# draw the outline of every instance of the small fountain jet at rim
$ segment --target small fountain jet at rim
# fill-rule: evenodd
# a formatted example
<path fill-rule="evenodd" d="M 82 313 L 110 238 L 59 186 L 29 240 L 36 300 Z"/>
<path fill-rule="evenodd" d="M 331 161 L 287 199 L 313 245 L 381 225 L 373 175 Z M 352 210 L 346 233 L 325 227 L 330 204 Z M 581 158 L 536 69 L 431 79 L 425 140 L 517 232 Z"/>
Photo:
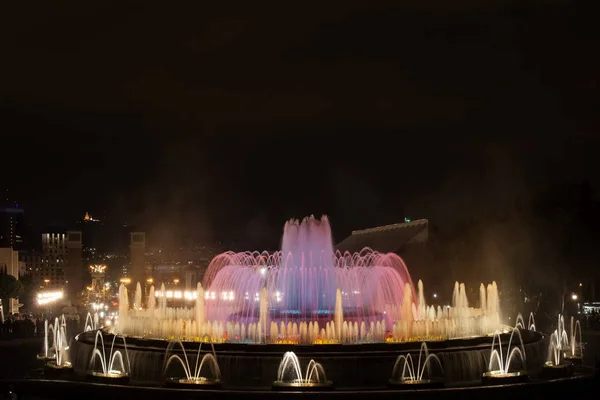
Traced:
<path fill-rule="evenodd" d="M 37 359 L 45 362 L 56 359 L 56 354 L 54 348 L 56 340 L 55 339 L 56 335 L 54 332 L 54 328 L 52 324 L 49 324 L 47 318 L 44 322 L 44 340 L 43 351 L 37 355 Z M 49 339 L 49 334 L 52 333 L 52 344 L 50 344 Z M 58 321 L 58 318 L 55 320 Z"/>
<path fill-rule="evenodd" d="M 570 323 L 569 348 L 564 357 L 565 360 L 574 364 L 578 365 L 582 364 L 583 360 L 583 346 L 581 329 L 580 320 L 575 320 L 573 316 L 571 316 Z"/>
<path fill-rule="evenodd" d="M 86 318 L 84 328 L 84 332 L 95 330 L 97 330 L 99 325 L 99 316 L 97 312 L 92 316 L 88 311 Z"/>
<path fill-rule="evenodd" d="M 127 361 L 128 368 L 126 368 L 123 358 L 123 353 L 119 350 L 114 350 L 114 346 L 117 336 L 115 334 L 112 339 L 108 360 L 106 354 L 105 345 L 101 331 L 98 330 L 95 337 L 94 348 L 89 365 L 88 377 L 95 379 L 104 381 L 107 380 L 112 381 L 117 380 L 124 381 L 128 380 L 129 375 L 127 371 L 131 370 L 129 357 L 127 351 L 126 339 L 122 337 L 125 354 Z M 97 358 L 100 362 L 101 371 L 94 370 L 94 364 Z M 100 339 L 101 351 L 98 347 L 98 339 Z M 119 365 L 115 365 L 116 362 L 120 363 L 120 369 L 117 369 Z"/>
<path fill-rule="evenodd" d="M 66 332 L 66 327 L 59 323 L 59 319 L 57 317 L 54 324 L 57 325 L 58 329 L 54 328 L 56 332 L 54 336 L 54 342 L 53 346 L 55 349 L 55 358 L 49 361 L 45 365 L 45 371 L 46 375 L 60 375 L 63 373 L 69 373 L 73 371 L 72 365 L 68 360 L 68 355 L 67 350 L 69 349 Z"/>
<path fill-rule="evenodd" d="M 550 335 L 550 340 L 548 350 L 548 360 L 544 365 L 542 369 L 542 377 L 549 379 L 556 379 L 571 376 L 573 373 L 573 364 L 581 360 L 581 353 L 577 353 L 576 334 L 576 328 L 573 323 L 573 318 L 571 321 L 571 336 L 570 338 L 565 329 L 564 316 L 558 313 L 557 322 L 557 327 L 554 332 Z"/>
<path fill-rule="evenodd" d="M 530 312 L 528 319 L 527 328 L 527 330 L 532 331 L 536 331 L 535 319 L 534 316 L 533 312 Z M 524 319 L 521 313 L 518 313 L 516 320 L 515 328 L 525 330 L 525 324 Z"/>
<path fill-rule="evenodd" d="M 513 327 L 508 342 L 506 352 L 503 351 L 502 344 L 502 337 L 498 331 L 494 334 L 488 367 L 488 372 L 484 373 L 482 378 L 484 383 L 499 384 L 523 381 L 528 379 L 528 375 L 525 370 L 526 358 L 526 353 L 519 329 Z M 523 370 L 514 371 L 510 369 L 515 356 L 519 357 L 522 364 Z M 519 343 L 513 346 L 513 339 L 516 332 Z"/>
<path fill-rule="evenodd" d="M 165 381 L 168 386 L 193 386 L 218 387 L 221 383 L 221 376 L 219 367 L 216 359 L 216 355 L 213 344 L 211 342 L 212 352 L 201 355 L 202 342 L 199 345 L 193 372 L 185 348 L 181 340 L 176 340 L 169 343 L 165 354 L 164 375 L 166 375 L 171 362 L 178 360 L 185 373 L 185 377 L 167 377 Z M 178 344 L 183 352 L 183 359 L 177 354 L 173 354 L 168 358 L 169 352 Z M 209 366 L 212 376 L 202 376 L 202 369 L 206 363 Z"/>
<path fill-rule="evenodd" d="M 411 354 L 403 355 L 398 356 L 395 363 L 392 371 L 392 375 L 389 381 L 390 386 L 399 387 L 409 387 L 412 389 L 419 387 L 439 387 L 443 386 L 443 381 L 432 379 L 431 360 L 435 360 L 443 374 L 443 368 L 440 359 L 434 354 L 429 353 L 426 343 L 422 342 L 419 353 L 417 365 L 414 364 L 414 359 Z M 424 378 L 426 370 L 428 375 Z M 402 369 L 400 373 L 400 365 Z"/>
<path fill-rule="evenodd" d="M 308 363 L 305 374 L 303 376 L 298 357 L 294 352 L 286 352 L 283 357 L 278 369 L 277 380 L 273 382 L 273 388 L 280 389 L 323 389 L 332 387 L 333 383 L 327 379 L 323 366 L 312 358 Z M 289 373 L 293 374 L 290 378 Z"/>
<path fill-rule="evenodd" d="M 57 350 L 57 343 L 58 335 L 60 335 L 60 330 L 63 329 L 65 338 L 67 337 L 66 330 L 66 320 L 63 313 L 61 316 L 55 318 L 54 324 L 49 324 L 47 319 L 44 323 L 44 345 L 43 352 L 37 355 L 37 359 L 42 360 L 45 362 L 56 359 L 58 351 Z M 53 338 L 51 346 L 49 342 L 49 337 Z M 66 343 L 66 338 L 62 341 Z M 65 349 L 68 350 L 68 345 Z"/>

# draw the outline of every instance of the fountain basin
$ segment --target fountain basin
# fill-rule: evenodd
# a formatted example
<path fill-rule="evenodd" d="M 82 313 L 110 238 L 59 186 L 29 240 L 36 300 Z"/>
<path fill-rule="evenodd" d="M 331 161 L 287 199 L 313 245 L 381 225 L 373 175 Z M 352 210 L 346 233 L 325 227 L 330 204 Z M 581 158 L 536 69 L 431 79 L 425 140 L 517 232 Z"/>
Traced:
<path fill-rule="evenodd" d="M 582 365 L 583 361 L 583 360 L 581 356 L 565 356 L 564 358 L 565 362 L 570 363 L 574 365 Z"/>
<path fill-rule="evenodd" d="M 44 376 L 48 378 L 65 378 L 70 376 L 73 372 L 73 368 L 70 362 L 66 362 L 62 365 L 57 365 L 55 361 L 49 361 L 45 364 L 44 371 Z"/>
<path fill-rule="evenodd" d="M 330 381 L 317 382 L 317 381 L 301 379 L 292 379 L 294 380 L 276 381 L 273 382 L 272 387 L 275 390 L 291 390 L 293 391 L 300 390 L 308 391 L 315 390 L 313 391 L 330 390 L 333 388 L 333 383 Z"/>
<path fill-rule="evenodd" d="M 37 360 L 42 360 L 40 361 L 47 362 L 53 360 L 55 360 L 56 356 L 54 355 L 47 355 L 44 353 L 39 353 L 37 356 Z"/>
<path fill-rule="evenodd" d="M 218 388 L 222 385 L 220 379 L 201 377 L 196 378 L 176 377 L 170 377 L 165 379 L 165 386 L 169 387 L 178 388 L 193 388 L 202 389 L 200 388 L 213 389 Z"/>
<path fill-rule="evenodd" d="M 541 377 L 549 380 L 558 379 L 572 376 L 574 371 L 573 364 L 569 363 L 555 365 L 551 362 L 547 362 L 542 369 Z"/>
<path fill-rule="evenodd" d="M 278 377 L 268 375 L 277 371 L 283 351 L 294 351 L 302 360 L 317 359 L 321 361 L 327 370 L 327 379 L 335 383 L 335 387 L 358 388 L 387 385 L 390 373 L 398 356 L 406 353 L 419 351 L 420 342 L 394 343 L 336 344 L 310 345 L 254 344 L 230 343 L 215 343 L 214 347 L 221 371 L 222 388 L 230 389 L 237 388 L 246 390 L 251 387 L 270 388 Z M 444 382 L 467 381 L 480 381 L 486 367 L 479 363 L 469 363 L 465 369 L 464 360 L 465 355 L 478 359 L 488 356 L 492 338 L 488 337 L 463 338 L 436 342 L 427 342 L 429 351 L 434 352 L 442 359 L 445 372 Z M 130 384 L 150 382 L 156 385 L 165 385 L 165 379 L 162 364 L 169 341 L 153 339 L 138 339 L 127 337 L 127 350 L 131 361 Z M 70 356 L 77 372 L 84 375 L 90 369 L 89 364 L 94 348 L 95 332 L 86 332 L 78 335 L 71 343 Z M 546 360 L 547 345 L 540 333 L 528 331 L 523 337 L 528 358 L 528 363 L 542 365 Z M 188 352 L 198 350 L 198 342 L 182 342 Z M 174 371 L 166 376 L 187 377 L 182 371 Z M 124 345 L 118 339 L 113 347 L 124 352 Z M 112 334 L 104 333 L 104 341 L 112 341 Z M 349 368 L 349 362 L 356 367 Z"/>
<path fill-rule="evenodd" d="M 526 371 L 520 371 L 506 372 L 499 370 L 495 370 L 493 371 L 488 371 L 482 375 L 482 383 L 485 385 L 500 385 L 520 383 L 528 381 L 528 375 Z"/>
<path fill-rule="evenodd" d="M 388 382 L 388 386 L 394 389 L 405 390 L 433 389 L 438 388 L 444 388 L 444 382 L 440 380 L 430 379 L 403 379 L 399 380 L 391 379 Z"/>
<path fill-rule="evenodd" d="M 106 373 L 99 371 L 89 371 L 86 376 L 87 380 L 100 383 L 111 384 L 127 384 L 129 381 L 129 376 L 127 373 L 117 370 L 111 370 Z"/>

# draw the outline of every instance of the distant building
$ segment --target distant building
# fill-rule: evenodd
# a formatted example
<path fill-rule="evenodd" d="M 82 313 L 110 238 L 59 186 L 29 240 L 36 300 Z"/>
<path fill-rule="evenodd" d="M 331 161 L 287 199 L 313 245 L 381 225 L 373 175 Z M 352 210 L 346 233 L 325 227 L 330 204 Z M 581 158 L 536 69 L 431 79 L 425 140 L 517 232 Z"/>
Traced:
<path fill-rule="evenodd" d="M 19 277 L 19 266 L 18 251 L 16 251 L 11 248 L 0 248 L 0 270 L 18 279 Z M 18 299 L 9 299 L 9 305 L 8 303 L 10 313 L 19 313 L 19 303 Z"/>
<path fill-rule="evenodd" d="M 146 279 L 146 266 L 145 253 L 146 249 L 145 232 L 130 232 L 130 264 L 131 266 L 128 272 L 133 284 L 137 284 L 137 282 L 144 283 Z"/>
<path fill-rule="evenodd" d="M 33 251 L 29 252 L 23 252 L 19 251 L 19 260 L 24 264 L 25 274 L 31 275 L 36 286 L 42 286 L 44 283 L 44 257 L 42 253 Z"/>
<path fill-rule="evenodd" d="M 66 237 L 66 259 L 67 265 L 66 270 L 67 292 L 72 302 L 79 302 L 79 297 L 85 286 L 84 281 L 84 270 L 87 276 L 88 270 L 84 267 L 82 255 L 82 231 L 68 231 Z"/>
<path fill-rule="evenodd" d="M 42 251 L 43 255 L 42 262 L 41 278 L 45 288 L 59 289 L 63 289 L 66 284 L 67 253 L 66 238 L 66 233 L 42 233 Z"/>
<path fill-rule="evenodd" d="M 0 209 L 0 247 L 5 248 L 11 248 L 15 250 L 22 250 L 24 241 L 24 231 L 23 233 L 24 225 L 24 211 L 22 208 L 14 207 L 4 207 Z"/>
<path fill-rule="evenodd" d="M 78 226 L 81 230 L 82 234 L 82 253 L 84 258 L 89 262 L 94 262 L 102 259 L 102 257 L 106 251 L 105 245 L 106 245 L 104 236 L 105 232 L 103 221 L 93 218 L 87 211 L 83 217 L 79 222 Z"/>
<path fill-rule="evenodd" d="M 351 253 L 360 252 L 363 248 L 368 247 L 383 253 L 395 253 L 399 254 L 408 246 L 412 244 L 422 244 L 428 242 L 428 219 L 421 219 L 413 221 L 353 231 L 351 235 L 336 245 L 335 249 L 343 253 L 347 251 Z"/>
<path fill-rule="evenodd" d="M 46 233 L 42 234 L 42 253 L 41 272 L 36 273 L 36 281 L 43 282 L 45 288 L 64 289 L 70 297 L 71 301 L 75 301 L 76 297 L 83 289 L 84 285 L 83 278 L 84 272 L 82 256 L 82 233 L 79 231 L 68 231 L 65 233 Z M 30 260 L 32 266 L 38 261 L 33 255 Z"/>
<path fill-rule="evenodd" d="M 427 248 L 427 244 L 429 237 L 429 223 L 427 219 L 421 219 L 412 221 L 406 220 L 406 222 L 353 231 L 351 235 L 346 238 L 335 246 L 335 250 L 343 253 L 347 251 L 351 253 L 359 252 L 367 247 L 382 253 L 394 253 L 400 256 L 406 263 L 413 279 L 423 279 L 427 282 L 432 282 L 437 283 L 434 277 L 427 275 L 434 272 L 428 270 L 427 266 L 431 263 L 429 250 Z"/>

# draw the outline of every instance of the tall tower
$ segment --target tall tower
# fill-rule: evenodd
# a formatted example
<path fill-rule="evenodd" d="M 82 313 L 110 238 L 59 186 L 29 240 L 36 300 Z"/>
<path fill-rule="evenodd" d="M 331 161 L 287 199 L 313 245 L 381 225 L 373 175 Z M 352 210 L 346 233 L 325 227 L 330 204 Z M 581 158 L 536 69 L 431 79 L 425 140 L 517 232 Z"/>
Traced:
<path fill-rule="evenodd" d="M 90 273 L 92 280 L 91 291 L 89 300 L 93 300 L 95 302 L 105 302 L 105 287 L 104 285 L 105 281 L 106 265 L 100 264 L 96 264 L 94 265 L 90 265 Z"/>
<path fill-rule="evenodd" d="M 24 231 L 24 210 L 19 207 L 18 203 L 10 199 L 8 189 L 6 189 L 5 195 L 0 197 L 0 248 L 11 248 L 14 250 L 23 250 Z"/>
<path fill-rule="evenodd" d="M 82 231 L 68 231 L 66 244 L 67 262 L 66 270 L 67 290 L 70 301 L 77 304 L 80 300 L 80 295 L 84 287 L 83 276 L 82 243 Z"/>
<path fill-rule="evenodd" d="M 130 274 L 134 288 L 137 282 L 141 282 L 142 286 L 145 282 L 145 232 L 130 232 L 130 263 L 131 265 Z"/>

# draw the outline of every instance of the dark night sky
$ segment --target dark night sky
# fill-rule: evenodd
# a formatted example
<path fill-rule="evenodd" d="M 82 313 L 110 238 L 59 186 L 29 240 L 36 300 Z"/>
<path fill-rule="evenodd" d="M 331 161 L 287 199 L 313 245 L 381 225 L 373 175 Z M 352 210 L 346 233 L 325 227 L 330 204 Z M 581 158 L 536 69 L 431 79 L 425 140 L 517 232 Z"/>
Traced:
<path fill-rule="evenodd" d="M 3 5 L 0 14 L 0 131 L 2 136 L 3 180 L 26 209 L 30 222 L 38 226 L 77 217 L 87 210 L 112 220 L 132 223 L 154 232 L 182 231 L 182 236 L 217 238 L 228 237 L 271 247 L 287 217 L 329 213 L 339 240 L 352 229 L 400 221 L 404 216 L 427 217 L 440 226 L 485 209 L 508 206 L 516 194 L 546 182 L 587 179 L 599 190 L 598 86 L 599 68 L 595 2 L 561 1 L 430 1 L 382 2 L 376 7 L 353 2 L 293 8 L 287 3 L 264 5 L 247 3 L 245 9 L 203 4 L 191 7 L 152 2 L 41 2 L 35 6 L 19 2 Z M 530 4 L 516 9 L 511 3 Z"/>

